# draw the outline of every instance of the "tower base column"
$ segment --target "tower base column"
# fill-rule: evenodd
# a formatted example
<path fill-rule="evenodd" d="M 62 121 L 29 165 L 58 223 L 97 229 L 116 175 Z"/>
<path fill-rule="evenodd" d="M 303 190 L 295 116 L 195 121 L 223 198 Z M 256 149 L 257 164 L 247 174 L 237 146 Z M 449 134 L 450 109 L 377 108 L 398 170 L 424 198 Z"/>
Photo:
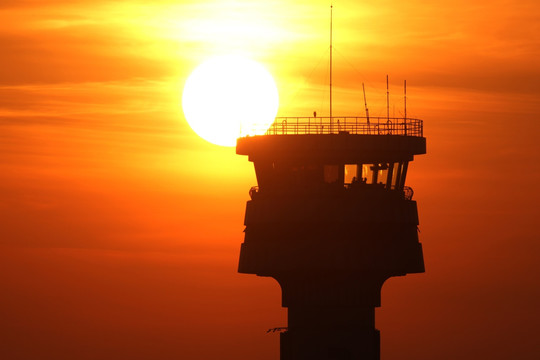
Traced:
<path fill-rule="evenodd" d="M 380 337 L 379 332 L 375 327 L 374 308 L 361 308 L 339 307 L 330 308 L 324 307 L 293 307 L 288 309 L 288 330 L 281 334 L 281 360 L 380 360 Z"/>

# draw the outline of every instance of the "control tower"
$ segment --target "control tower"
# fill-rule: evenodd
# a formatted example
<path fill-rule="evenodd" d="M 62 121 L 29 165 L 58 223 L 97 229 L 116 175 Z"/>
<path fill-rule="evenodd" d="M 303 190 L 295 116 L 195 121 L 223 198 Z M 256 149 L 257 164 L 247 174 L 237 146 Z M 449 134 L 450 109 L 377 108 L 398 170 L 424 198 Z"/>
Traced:
<path fill-rule="evenodd" d="M 265 135 L 240 137 L 237 141 L 236 152 L 254 163 L 258 186 L 251 188 L 245 215 L 245 237 L 240 251 L 239 272 L 271 277 L 277 280 L 282 290 L 282 306 L 288 308 L 288 327 L 280 335 L 280 360 L 356 359 L 380 360 L 380 335 L 375 326 L 375 308 L 381 305 L 381 286 L 390 277 L 424 272 L 422 247 L 418 239 L 418 215 L 412 189 L 405 185 L 409 162 L 417 155 L 426 153 L 426 140 L 423 136 L 423 121 L 409 118 L 314 117 L 310 118 L 277 118 Z"/>

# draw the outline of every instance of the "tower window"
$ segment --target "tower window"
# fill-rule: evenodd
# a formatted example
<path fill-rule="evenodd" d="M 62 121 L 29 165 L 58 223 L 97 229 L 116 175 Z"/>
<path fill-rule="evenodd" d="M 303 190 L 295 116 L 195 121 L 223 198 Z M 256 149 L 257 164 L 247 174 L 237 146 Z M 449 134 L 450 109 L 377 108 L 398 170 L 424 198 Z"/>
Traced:
<path fill-rule="evenodd" d="M 350 184 L 352 183 L 354 178 L 358 178 L 357 172 L 358 166 L 357 164 L 345 164 L 344 171 L 345 171 L 344 176 L 344 180 L 345 184 Z"/>

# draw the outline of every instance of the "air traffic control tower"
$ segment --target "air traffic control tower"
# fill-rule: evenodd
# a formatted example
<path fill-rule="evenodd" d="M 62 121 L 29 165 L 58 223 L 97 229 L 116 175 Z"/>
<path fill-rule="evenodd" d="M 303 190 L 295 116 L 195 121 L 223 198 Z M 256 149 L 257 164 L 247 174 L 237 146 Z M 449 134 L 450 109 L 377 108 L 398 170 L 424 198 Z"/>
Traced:
<path fill-rule="evenodd" d="M 280 335 L 280 360 L 356 359 L 380 360 L 380 337 L 375 325 L 375 308 L 381 305 L 381 286 L 390 277 L 424 272 L 422 247 L 418 239 L 418 215 L 412 189 L 405 185 L 409 164 L 417 154 L 426 154 L 422 120 L 406 118 L 317 117 L 313 118 L 278 118 L 265 135 L 240 137 L 237 141 L 236 154 L 245 155 L 254 163 L 258 186 L 251 188 L 245 215 L 245 238 L 240 251 L 239 272 L 271 277 L 277 280 L 282 290 L 282 306 L 288 307 L 288 327 Z"/>

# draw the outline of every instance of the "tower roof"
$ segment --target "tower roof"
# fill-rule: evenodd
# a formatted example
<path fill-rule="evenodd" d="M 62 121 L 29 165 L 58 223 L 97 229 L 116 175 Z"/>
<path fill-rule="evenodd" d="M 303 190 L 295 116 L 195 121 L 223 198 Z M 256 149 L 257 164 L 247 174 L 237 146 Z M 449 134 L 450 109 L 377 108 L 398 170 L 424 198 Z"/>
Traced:
<path fill-rule="evenodd" d="M 242 155 L 248 155 L 250 160 L 271 159 L 289 159 L 293 161 L 312 161 L 355 163 L 375 161 L 387 161 L 412 160 L 414 155 L 424 154 L 426 150 L 426 140 L 423 136 L 423 121 L 418 119 L 392 118 L 336 117 L 331 119 L 315 117 L 308 118 L 302 117 L 278 118 L 264 135 L 240 137 L 237 141 L 236 153 Z"/>

